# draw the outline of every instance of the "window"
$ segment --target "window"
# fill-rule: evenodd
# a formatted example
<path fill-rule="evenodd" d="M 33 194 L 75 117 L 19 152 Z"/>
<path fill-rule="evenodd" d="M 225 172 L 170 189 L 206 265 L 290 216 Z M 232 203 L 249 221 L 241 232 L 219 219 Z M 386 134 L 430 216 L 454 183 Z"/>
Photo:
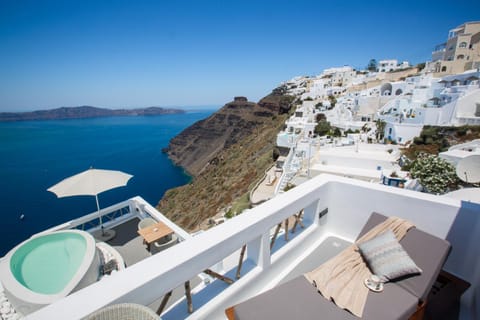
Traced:
<path fill-rule="evenodd" d="M 441 72 L 446 72 L 447 68 L 448 67 L 444 66 L 441 68 Z"/>
<path fill-rule="evenodd" d="M 466 57 L 462 54 L 458 55 L 457 56 L 457 60 L 462 60 Z"/>
<path fill-rule="evenodd" d="M 459 44 L 459 48 L 466 48 L 467 47 L 467 43 L 466 42 L 462 42 Z"/>

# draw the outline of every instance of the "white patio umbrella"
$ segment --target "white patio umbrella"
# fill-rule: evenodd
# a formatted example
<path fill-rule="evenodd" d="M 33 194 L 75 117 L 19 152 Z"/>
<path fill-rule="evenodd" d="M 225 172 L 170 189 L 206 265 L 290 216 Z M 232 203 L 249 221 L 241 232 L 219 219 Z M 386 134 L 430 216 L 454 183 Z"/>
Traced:
<path fill-rule="evenodd" d="M 87 170 L 63 180 L 48 189 L 47 190 L 56 194 L 58 198 L 64 197 L 84 195 L 95 195 L 98 213 L 100 209 L 98 198 L 98 194 L 108 190 L 123 186 L 127 184 L 132 175 L 120 171 L 96 169 L 91 168 Z M 103 229 L 101 215 L 100 218 L 100 224 L 102 227 L 102 235 L 105 236 Z"/>

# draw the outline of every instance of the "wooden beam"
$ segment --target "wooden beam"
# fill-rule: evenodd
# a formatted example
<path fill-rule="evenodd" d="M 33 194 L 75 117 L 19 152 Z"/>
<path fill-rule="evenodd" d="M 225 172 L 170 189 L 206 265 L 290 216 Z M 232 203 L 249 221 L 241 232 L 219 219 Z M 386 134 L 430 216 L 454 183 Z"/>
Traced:
<path fill-rule="evenodd" d="M 165 307 L 168 302 L 168 301 L 172 294 L 172 291 L 170 291 L 164 296 L 159 307 L 156 312 L 159 315 L 161 315 Z"/>
<path fill-rule="evenodd" d="M 422 301 L 424 302 L 419 302 L 419 303 L 415 312 L 410 316 L 409 320 L 422 320 L 424 317 L 426 307 L 427 303 L 426 301 Z"/>
<path fill-rule="evenodd" d="M 270 251 L 273 248 L 275 241 L 278 235 L 279 231 L 281 227 L 281 223 L 279 223 L 276 228 L 273 236 L 270 243 Z"/>
<path fill-rule="evenodd" d="M 238 264 L 236 275 L 236 279 L 239 279 L 241 275 L 241 270 L 243 263 L 244 256 L 246 249 L 246 245 L 247 244 L 243 245 L 241 251 Z"/>
<path fill-rule="evenodd" d="M 205 273 L 222 281 L 228 284 L 233 284 L 234 282 L 235 281 L 231 279 L 213 271 L 209 269 L 207 269 L 203 271 Z"/>
<path fill-rule="evenodd" d="M 303 211 L 302 209 L 299 213 L 294 215 L 295 219 L 295 221 L 293 226 L 291 232 L 294 233 L 297 226 L 298 225 L 302 226 L 301 227 L 301 228 L 305 228 L 301 220 L 301 216 L 303 215 Z"/>
<path fill-rule="evenodd" d="M 190 281 L 188 281 L 184 283 L 185 289 L 185 295 L 186 295 L 188 311 L 190 314 L 193 313 L 193 307 L 191 293 Z"/>
<path fill-rule="evenodd" d="M 235 320 L 234 309 L 233 305 L 232 307 L 226 309 L 225 311 L 226 317 L 227 315 L 228 320 Z"/>
<path fill-rule="evenodd" d="M 289 224 L 289 220 L 288 217 L 285 221 L 285 241 L 288 241 L 288 234 Z"/>

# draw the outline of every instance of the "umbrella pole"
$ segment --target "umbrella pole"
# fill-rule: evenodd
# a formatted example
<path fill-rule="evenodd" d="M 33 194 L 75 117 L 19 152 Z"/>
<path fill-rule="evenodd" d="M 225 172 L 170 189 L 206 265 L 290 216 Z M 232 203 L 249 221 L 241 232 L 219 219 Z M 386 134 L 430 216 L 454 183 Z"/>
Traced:
<path fill-rule="evenodd" d="M 102 232 L 102 236 L 104 236 L 105 235 L 103 226 L 101 214 L 100 216 L 99 212 L 100 214 L 100 210 L 98 198 L 98 194 L 95 195 L 97 207 L 97 212 L 99 215 L 100 225 Z"/>
<path fill-rule="evenodd" d="M 97 211 L 98 209 L 98 211 L 101 230 L 101 240 L 106 242 L 114 237 L 115 237 L 116 233 L 114 230 L 110 229 L 105 232 L 104 228 L 103 227 L 102 217 L 100 214 L 100 210 L 98 198 L 98 194 L 94 196 L 96 197 Z"/>

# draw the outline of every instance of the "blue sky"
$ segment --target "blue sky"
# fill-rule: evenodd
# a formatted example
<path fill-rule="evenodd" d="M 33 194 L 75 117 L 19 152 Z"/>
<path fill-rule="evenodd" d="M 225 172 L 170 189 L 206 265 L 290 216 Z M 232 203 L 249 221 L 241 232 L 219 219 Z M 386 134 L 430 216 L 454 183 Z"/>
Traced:
<path fill-rule="evenodd" d="M 347 65 L 363 69 L 371 58 L 382 59 L 394 58 L 417 63 L 429 59 L 433 46 L 445 41 L 449 30 L 467 21 L 480 20 L 480 1 L 329 1 L 309 0 L 241 1 L 160 1 L 98 1 L 0 0 L 0 111 L 20 111 L 82 105 L 92 105 L 112 108 L 158 106 L 221 106 L 237 95 L 247 96 L 250 100 L 257 101 L 282 81 L 287 80 L 297 75 L 314 75 L 329 67 Z"/>

